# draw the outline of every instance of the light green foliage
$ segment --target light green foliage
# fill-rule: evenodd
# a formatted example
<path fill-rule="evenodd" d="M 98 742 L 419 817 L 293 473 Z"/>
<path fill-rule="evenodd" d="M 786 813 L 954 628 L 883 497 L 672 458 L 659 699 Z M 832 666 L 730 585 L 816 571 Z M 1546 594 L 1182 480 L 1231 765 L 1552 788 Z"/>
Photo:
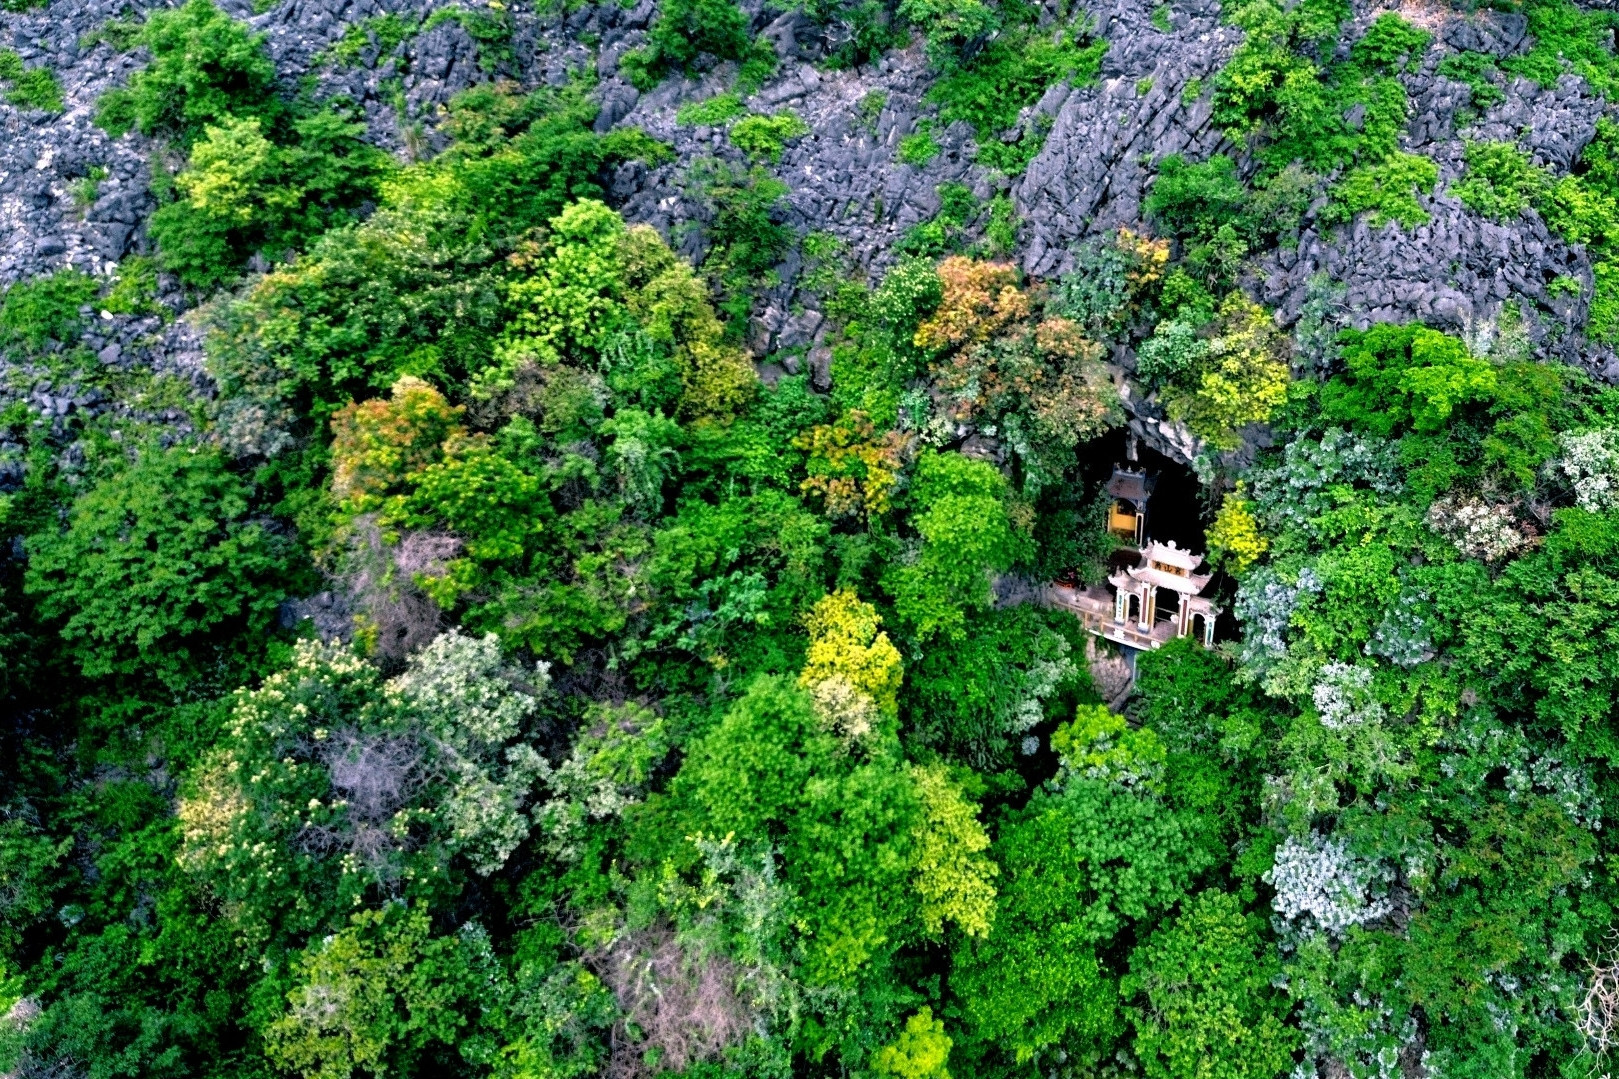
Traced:
<path fill-rule="evenodd" d="M 1495 394 L 1499 373 L 1494 365 L 1471 356 L 1462 341 L 1422 326 L 1380 326 L 1366 332 L 1349 335 L 1344 357 L 1348 370 L 1344 379 L 1325 388 L 1322 401 L 1326 418 L 1362 426 L 1384 437 L 1398 430 L 1441 431 L 1459 405 L 1487 400 Z"/>
<path fill-rule="evenodd" d="M 404 17 L 391 12 L 365 18 L 348 24 L 341 38 L 329 48 L 327 53 L 334 62 L 346 67 L 360 66 L 363 56 L 370 52 L 379 61 L 394 54 L 400 46 L 410 40 L 419 32 L 417 26 Z"/>
<path fill-rule="evenodd" d="M 5 91 L 5 99 L 14 106 L 36 109 L 48 112 L 61 112 L 64 106 L 60 81 L 49 67 L 25 68 L 19 55 L 11 49 L 0 49 L 0 82 L 9 84 Z"/>
<path fill-rule="evenodd" d="M 1190 899 L 1175 920 L 1161 928 L 1131 955 L 1131 972 L 1121 987 L 1126 995 L 1146 998 L 1136 1026 L 1135 1051 L 1147 1075 L 1158 1079 L 1272 1079 L 1290 1069 L 1298 1034 L 1284 1026 L 1289 1002 L 1272 987 L 1278 965 L 1255 927 L 1256 918 L 1246 917 L 1235 897 L 1209 890 Z"/>
<path fill-rule="evenodd" d="M 947 920 L 968 937 L 987 937 L 994 919 L 996 864 L 983 854 L 990 841 L 976 818 L 978 807 L 968 800 L 940 766 L 929 768 L 912 767 L 912 775 L 923 805 L 923 821 L 916 834 L 917 891 L 921 899 L 920 914 L 924 929 L 932 936 L 940 936 Z"/>
<path fill-rule="evenodd" d="M 1452 185 L 1451 191 L 1474 211 L 1499 222 L 1509 222 L 1540 200 L 1548 185 L 1545 172 L 1532 164 L 1526 155 L 1512 143 L 1468 143 L 1466 153 L 1468 172 L 1462 180 Z"/>
<path fill-rule="evenodd" d="M 288 1013 L 267 1027 L 264 1047 L 272 1063 L 316 1079 L 347 1079 L 351 1076 L 413 1070 L 430 1046 L 471 1048 L 477 1041 L 468 1036 L 499 972 L 486 935 L 473 923 L 452 936 L 432 936 L 428 916 L 419 908 L 390 907 L 353 914 L 347 927 L 307 950 L 297 961 L 297 987 L 287 994 Z"/>
<path fill-rule="evenodd" d="M 819 985 L 849 978 L 890 951 L 906 936 L 917 910 L 911 885 L 916 846 L 914 834 L 923 819 L 921 799 L 892 742 L 874 744 L 865 760 L 844 753 L 836 736 L 822 729 L 805 694 L 782 681 L 756 681 L 713 731 L 694 745 L 671 791 L 684 807 L 690 826 L 747 840 L 779 835 L 785 881 L 797 895 L 807 978 Z"/>
<path fill-rule="evenodd" d="M 929 131 L 921 131 L 904 137 L 900 142 L 896 157 L 901 163 L 914 166 L 924 166 L 941 152 L 940 147 Z"/>
<path fill-rule="evenodd" d="M 1543 87 L 1553 87 L 1564 72 L 1570 71 L 1584 78 L 1597 93 L 1610 98 L 1619 87 L 1619 62 L 1614 53 L 1611 34 L 1615 24 L 1614 13 L 1598 10 L 1588 10 L 1566 0 L 1533 0 L 1523 6 L 1533 43 L 1531 48 L 1502 62 L 1503 71 L 1534 80 Z"/>
<path fill-rule="evenodd" d="M 145 134 L 168 134 L 187 146 L 202 136 L 207 125 L 217 125 L 232 119 L 257 119 L 267 125 L 277 120 L 285 109 L 274 93 L 274 67 L 263 49 L 263 37 L 218 10 L 209 0 L 189 0 L 182 8 L 153 11 L 129 45 L 147 49 L 152 59 L 147 67 L 131 76 L 127 89 L 110 91 L 100 101 L 97 122 L 115 135 L 136 127 Z"/>
<path fill-rule="evenodd" d="M 733 93 L 721 93 L 702 100 L 685 104 L 677 112 L 676 119 L 678 124 L 693 126 L 720 126 L 744 114 L 745 110 L 740 95 Z"/>
<path fill-rule="evenodd" d="M 1398 138 L 1407 121 L 1407 94 L 1395 75 L 1404 67 L 1414 67 L 1430 43 L 1430 36 L 1391 13 L 1380 16 L 1350 49 L 1347 59 L 1322 65 L 1311 57 L 1319 43 L 1333 36 L 1348 7 L 1322 0 L 1284 9 L 1269 0 L 1255 0 L 1236 9 L 1230 19 L 1247 33 L 1244 43 L 1217 78 L 1214 116 L 1234 138 L 1266 133 L 1258 152 L 1270 176 L 1297 162 L 1313 174 L 1344 173 L 1331 190 L 1334 201 L 1329 217 L 1344 221 L 1366 211 L 1373 226 L 1393 221 L 1410 227 L 1428 219 L 1414 196 L 1431 191 L 1438 172 L 1431 161 L 1398 151 Z"/>
<path fill-rule="evenodd" d="M 783 149 L 787 141 L 809 134 L 810 127 L 791 109 L 768 115 L 749 115 L 737 121 L 731 126 L 729 134 L 732 143 L 745 152 L 753 160 L 767 160 L 773 164 L 779 163 Z"/>
<path fill-rule="evenodd" d="M 1423 156 L 1396 152 L 1375 164 L 1364 165 L 1351 170 L 1333 189 L 1335 204 L 1331 219 L 1347 221 L 1364 212 L 1368 224 L 1376 228 L 1393 221 L 1410 228 L 1428 222 L 1429 216 L 1415 195 L 1431 193 L 1438 177 L 1438 166 L 1430 159 Z"/>
<path fill-rule="evenodd" d="M 1009 492 L 1004 478 L 987 463 L 956 454 L 928 452 L 919 458 L 911 496 L 919 510 L 912 519 L 921 542 L 915 562 L 895 566 L 883 579 L 894 600 L 897 613 L 917 638 L 928 638 L 939 632 L 952 638 L 963 631 L 967 611 L 990 605 L 990 576 L 1011 566 L 1021 543 L 1008 515 L 1006 501 Z"/>
<path fill-rule="evenodd" d="M 903 1079 L 950 1079 L 947 1063 L 953 1040 L 944 1033 L 944 1023 L 933 1018 L 932 1010 L 925 1006 L 906 1021 L 905 1028 L 894 1042 L 878 1051 L 872 1061 L 872 1067 L 877 1073 Z"/>
<path fill-rule="evenodd" d="M 1080 31 L 1049 32 L 1028 26 L 994 36 L 968 60 L 950 62 L 928 93 L 928 99 L 939 106 L 939 119 L 946 124 L 962 120 L 973 126 L 977 143 L 976 161 L 1011 175 L 1021 172 L 1044 144 L 1045 130 L 1037 125 L 1012 143 L 1003 142 L 1001 135 L 1016 123 L 1020 111 L 1036 102 L 1049 86 L 1061 80 L 1077 87 L 1094 83 L 1108 44 L 1103 40 L 1092 40 Z M 936 37 L 948 33 L 950 42 L 970 40 L 990 29 L 990 25 L 979 27 L 977 11 L 990 12 L 975 0 L 949 5 L 960 17 L 959 23 L 931 13 L 911 14 L 904 2 L 900 12 L 929 28 L 930 50 Z"/>
<path fill-rule="evenodd" d="M 43 617 L 58 625 L 65 648 L 87 675 L 146 674 L 174 683 L 195 675 L 195 665 L 231 659 L 239 633 L 250 642 L 266 632 L 293 576 L 294 556 L 285 542 L 255 517 L 252 488 L 231 471 L 217 453 L 180 447 L 166 450 L 144 448 L 129 466 L 89 488 L 75 499 L 64 522 L 30 536 L 26 585 Z"/>
<path fill-rule="evenodd" d="M 1062 763 L 1058 781 L 1069 776 L 1092 780 L 1104 780 L 1127 786 L 1154 785 L 1160 777 L 1166 753 L 1157 735 L 1151 730 L 1129 728 L 1123 716 L 1114 714 L 1103 705 L 1081 705 L 1073 721 L 1058 727 L 1051 735 L 1051 745 Z"/>
<path fill-rule="evenodd" d="M 1289 369 L 1286 357 L 1287 342 L 1279 334 L 1269 314 L 1235 291 L 1222 304 L 1207 348 L 1179 381 L 1163 393 L 1171 416 L 1188 424 L 1192 431 L 1219 448 L 1231 448 L 1237 443 L 1242 426 L 1267 421 L 1286 398 Z"/>

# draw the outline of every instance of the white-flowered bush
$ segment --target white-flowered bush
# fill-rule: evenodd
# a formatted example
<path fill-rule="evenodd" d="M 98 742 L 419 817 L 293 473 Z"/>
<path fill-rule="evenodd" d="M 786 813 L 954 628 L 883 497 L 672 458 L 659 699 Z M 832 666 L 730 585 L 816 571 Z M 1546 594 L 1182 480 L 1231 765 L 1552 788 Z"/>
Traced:
<path fill-rule="evenodd" d="M 1588 768 L 1566 761 L 1556 749 L 1533 745 L 1524 732 L 1477 710 L 1467 713 L 1439 745 L 1448 752 L 1439 765 L 1448 777 L 1460 779 L 1466 787 L 1481 788 L 1504 767 L 1507 771 L 1502 781 L 1512 802 L 1517 802 L 1534 795 L 1552 798 L 1574 822 L 1594 831 L 1601 829 L 1602 803 Z"/>
<path fill-rule="evenodd" d="M 542 839 L 542 848 L 564 861 L 578 860 L 589 823 L 620 817 L 627 808 L 642 801 L 652 770 L 668 751 L 662 718 L 634 701 L 619 705 L 593 705 L 567 759 L 553 769 L 546 767 L 545 783 L 551 795 L 533 814 Z"/>
<path fill-rule="evenodd" d="M 1287 445 L 1280 463 L 1252 470 L 1250 482 L 1257 515 L 1268 533 L 1295 526 L 1309 531 L 1309 522 L 1333 506 L 1328 489 L 1337 486 L 1361 486 L 1382 495 L 1393 495 L 1400 490 L 1395 447 L 1388 441 L 1354 435 L 1335 427 L 1324 433 L 1320 440 L 1301 439 Z"/>
<path fill-rule="evenodd" d="M 1387 916 L 1394 907 L 1386 892 L 1394 874 L 1386 867 L 1353 854 L 1345 840 L 1312 832 L 1304 839 L 1291 835 L 1276 849 L 1273 867 L 1262 878 L 1276 890 L 1272 908 L 1292 925 L 1307 932 L 1312 928 L 1339 935 L 1350 926 L 1364 924 Z"/>
<path fill-rule="evenodd" d="M 408 670 L 388 684 L 388 694 L 400 701 L 423 728 L 435 747 L 437 762 L 450 783 L 439 808 L 450 827 L 450 847 L 470 860 L 478 873 L 487 875 L 499 868 L 528 833 L 530 823 L 521 811 L 529 790 L 545 770 L 545 762 L 529 744 L 513 741 L 536 704 L 533 684 L 520 693 L 517 673 L 505 667 L 496 635 L 473 638 L 451 631 L 441 635 L 411 659 Z M 548 683 L 548 672 L 542 665 L 534 675 L 541 688 Z"/>
<path fill-rule="evenodd" d="M 1352 664 L 1330 663 L 1322 667 L 1312 691 L 1312 698 L 1322 724 L 1333 731 L 1380 722 L 1384 715 L 1384 709 L 1373 693 L 1373 671 L 1369 668 Z"/>
<path fill-rule="evenodd" d="M 1461 498 L 1441 498 L 1430 506 L 1426 519 L 1432 529 L 1449 540 L 1464 557 L 1481 559 L 1487 562 L 1499 561 L 1524 547 L 1528 542 L 1528 537 L 1515 519 L 1515 504 L 1490 504 L 1476 497 Z"/>
<path fill-rule="evenodd" d="M 226 912 L 261 909 L 263 895 L 285 887 L 301 894 L 335 895 L 339 908 L 376 893 L 391 895 L 442 872 L 458 858 L 481 876 L 497 871 L 531 831 L 525 804 L 546 763 L 522 738 L 522 726 L 548 681 L 545 669 L 522 671 L 504 664 L 495 636 L 476 639 L 451 632 L 441 635 L 412 658 L 404 674 L 385 682 L 375 666 L 342 644 L 299 641 L 288 667 L 267 679 L 258 690 L 240 692 L 221 743 L 187 776 L 178 813 L 183 833 L 179 861 L 216 894 Z M 238 927 L 249 937 L 269 931 L 258 920 Z"/>
<path fill-rule="evenodd" d="M 1605 512 L 1619 505 L 1619 430 L 1601 428 L 1581 433 L 1567 433 L 1561 436 L 1563 453 L 1559 463 L 1563 475 L 1570 481 L 1576 501 L 1580 508 L 1593 512 Z"/>
<path fill-rule="evenodd" d="M 1301 570 L 1292 584 L 1284 580 L 1270 567 L 1263 566 L 1250 573 L 1239 586 L 1234 613 L 1243 627 L 1244 635 L 1239 656 L 1245 677 L 1258 680 L 1271 693 L 1278 689 L 1271 684 L 1270 675 L 1288 659 L 1287 631 L 1294 611 L 1302 595 L 1319 592 L 1323 585 L 1316 573 L 1308 567 Z"/>
<path fill-rule="evenodd" d="M 1363 649 L 1365 655 L 1382 657 L 1407 669 L 1432 658 L 1435 653 L 1426 613 L 1431 600 L 1427 593 L 1406 586 L 1383 615 Z"/>

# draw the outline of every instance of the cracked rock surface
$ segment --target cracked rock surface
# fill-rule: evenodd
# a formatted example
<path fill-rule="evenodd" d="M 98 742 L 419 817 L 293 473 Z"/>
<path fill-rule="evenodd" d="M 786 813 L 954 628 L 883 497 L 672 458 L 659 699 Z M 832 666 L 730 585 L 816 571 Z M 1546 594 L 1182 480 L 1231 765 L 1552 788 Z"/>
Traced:
<path fill-rule="evenodd" d="M 803 17 L 747 0 L 753 30 L 775 43 L 781 68 L 746 104 L 753 113 L 793 109 L 810 127 L 769 168 L 789 186 L 779 214 L 799 234 L 819 229 L 841 240 L 852 272 L 874 277 L 890 264 L 906 231 L 938 213 L 940 184 L 961 182 L 982 201 L 1005 192 L 1019 217 L 1016 258 L 1031 275 L 1053 276 L 1069 267 L 1074 244 L 1123 226 L 1142 229 L 1142 205 L 1164 156 L 1241 152 L 1212 121 L 1211 80 L 1241 42 L 1241 31 L 1222 22 L 1219 0 L 1183 0 L 1156 26 L 1153 0 L 1093 0 L 1084 8 L 1095 33 L 1110 42 L 1095 86 L 1053 85 L 1019 120 L 1017 131 L 1047 131 L 1043 147 L 1020 176 L 1009 177 L 974 163 L 974 132 L 964 123 L 932 128 L 940 152 L 924 165 L 901 163 L 900 142 L 936 113 L 926 96 L 933 78 L 919 42 L 854 71 L 827 69 L 822 31 Z M 1531 45 L 1522 16 L 1491 12 L 1465 15 L 1435 8 L 1415 16 L 1436 39 L 1418 67 L 1401 75 L 1411 102 L 1403 149 L 1432 157 L 1441 172 L 1436 192 L 1421 199 L 1432 220 L 1415 228 L 1324 225 L 1308 217 L 1297 244 L 1263 254 L 1246 286 L 1287 325 L 1299 318 L 1314 278 L 1338 283 L 1337 317 L 1346 326 L 1418 319 L 1475 338 L 1488 338 L 1507 300 L 1536 313 L 1529 330 L 1538 349 L 1619 382 L 1619 357 L 1580 334 L 1593 281 L 1589 257 L 1552 235 L 1532 210 L 1507 225 L 1481 219 L 1446 190 L 1462 172 L 1467 139 L 1514 139 L 1555 174 L 1573 167 L 1606 106 L 1579 77 L 1569 75 L 1549 89 L 1519 78 L 1481 115 L 1469 110 L 1469 87 L 1438 74 L 1442 58 L 1456 48 L 1510 57 Z M 685 179 L 693 163 L 708 157 L 747 164 L 722 129 L 678 124 L 679 107 L 731 88 L 736 66 L 723 64 L 640 93 L 618 72 L 623 53 L 643 42 L 656 2 L 586 4 L 566 13 L 513 7 L 510 55 L 492 64 L 460 23 L 445 21 L 386 55 L 369 45 L 351 67 L 330 62 L 328 51 L 352 25 L 387 12 L 422 19 L 442 0 L 287 0 L 257 14 L 246 0 L 224 0 L 221 6 L 263 33 L 285 90 L 312 83 L 317 97 L 342 96 L 359 107 L 374 143 L 404 158 L 428 154 L 445 143 L 434 127 L 451 95 L 484 80 L 559 85 L 585 71 L 596 77 L 597 131 L 633 125 L 673 147 L 674 159 L 655 168 L 629 163 L 610 178 L 610 197 L 629 220 L 652 223 L 692 257 L 702 256 L 704 208 Z M 144 225 L 157 204 L 149 190 L 151 160 L 174 151 L 136 133 L 114 139 L 93 124 L 97 98 L 141 66 L 140 53 L 120 53 L 95 34 L 109 19 L 138 17 L 148 4 L 109 0 L 55 0 L 46 8 L 0 15 L 0 46 L 14 49 L 27 66 L 49 65 L 60 78 L 66 107 L 57 115 L 0 103 L 0 285 L 71 266 L 101 274 L 130 254 L 151 252 Z M 824 386 L 826 319 L 796 283 L 803 267 L 796 253 L 776 269 L 779 282 L 761 293 L 751 321 L 750 345 L 792 371 L 807 362 Z M 96 324 L 91 345 L 103 361 L 181 374 L 207 393 L 196 334 L 183 319 L 164 327 L 122 315 Z M 1362 2 L 1342 38 L 1344 48 L 1383 9 Z M 169 285 L 162 301 L 177 313 L 200 300 Z M 57 394 L 45 412 L 97 406 Z M 1135 417 L 1145 436 L 1161 421 L 1143 408 Z"/>

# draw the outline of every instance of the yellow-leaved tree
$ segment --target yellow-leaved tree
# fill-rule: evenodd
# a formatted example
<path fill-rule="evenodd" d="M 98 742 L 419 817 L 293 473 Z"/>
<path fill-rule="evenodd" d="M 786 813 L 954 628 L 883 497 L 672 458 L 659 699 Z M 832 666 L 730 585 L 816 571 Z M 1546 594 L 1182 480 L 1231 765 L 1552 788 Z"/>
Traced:
<path fill-rule="evenodd" d="M 910 770 L 923 806 L 922 820 L 915 832 L 917 865 L 916 888 L 921 900 L 921 916 L 926 933 L 936 938 L 942 934 L 944 921 L 949 920 L 968 936 L 986 938 L 993 924 L 997 891 L 993 882 L 1000 869 L 985 853 L 990 841 L 977 816 L 978 808 L 940 764 L 921 766 L 913 764 Z"/>
<path fill-rule="evenodd" d="M 902 656 L 880 628 L 881 620 L 874 607 L 848 588 L 824 596 L 805 617 L 811 640 L 798 684 L 810 693 L 822 722 L 848 740 L 858 739 L 871 732 L 880 721 L 893 721 L 897 714 L 897 694 L 903 675 Z"/>

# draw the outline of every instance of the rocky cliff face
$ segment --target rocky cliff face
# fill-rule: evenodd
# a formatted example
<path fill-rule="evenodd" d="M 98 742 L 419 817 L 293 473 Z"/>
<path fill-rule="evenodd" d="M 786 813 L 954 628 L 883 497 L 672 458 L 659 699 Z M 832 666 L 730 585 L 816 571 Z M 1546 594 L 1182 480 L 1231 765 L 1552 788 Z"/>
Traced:
<path fill-rule="evenodd" d="M 790 143 L 773 170 L 790 188 L 780 211 L 795 231 L 828 231 L 843 241 L 852 271 L 871 273 L 890 263 L 905 231 L 939 212 L 939 184 L 959 181 L 981 199 L 1009 194 L 1019 222 L 1014 256 L 1031 275 L 1052 276 L 1068 267 L 1075 242 L 1123 226 L 1142 228 L 1143 200 L 1163 156 L 1237 152 L 1214 123 L 1207 83 L 1242 41 L 1242 32 L 1222 23 L 1219 0 L 1188 0 L 1155 21 L 1149 0 L 1092 0 L 1092 27 L 1110 44 L 1095 86 L 1052 85 L 1006 137 L 1048 129 L 1042 150 L 1015 178 L 975 164 L 973 131 L 961 122 L 933 132 L 941 151 L 924 165 L 902 164 L 898 146 L 934 109 L 924 98 L 933 78 L 920 43 L 855 70 L 827 70 L 825 34 L 805 17 L 749 4 L 754 29 L 775 43 L 781 67 L 748 103 L 755 111 L 792 107 L 811 130 Z M 1309 213 L 1297 245 L 1260 254 L 1244 285 L 1286 325 L 1300 318 L 1314 280 L 1331 279 L 1329 318 L 1344 325 L 1417 320 L 1486 341 L 1506 300 L 1523 304 L 1534 345 L 1611 381 L 1619 381 L 1619 357 L 1582 336 L 1593 271 L 1587 254 L 1555 237 L 1532 211 L 1508 225 L 1483 219 L 1446 191 L 1461 173 L 1467 139 L 1516 139 L 1555 174 L 1569 170 L 1591 138 L 1605 102 L 1572 73 L 1549 89 L 1518 77 L 1481 115 L 1468 111 L 1469 87 L 1438 73 L 1445 54 L 1460 49 L 1506 58 L 1530 44 L 1523 16 L 1407 4 L 1401 13 L 1437 39 L 1418 66 L 1401 74 L 1412 108 L 1402 147 L 1438 163 L 1440 183 L 1420 200 L 1432 220 L 1418 227 L 1318 224 Z M 693 256 L 702 255 L 702 207 L 684 180 L 691 163 L 702 156 L 744 160 L 718 129 L 676 123 L 677 108 L 731 86 L 734 64 L 639 92 L 619 72 L 620 57 L 643 40 L 657 4 L 595 3 L 563 13 L 511 11 L 509 48 L 493 61 L 461 24 L 447 20 L 388 53 L 368 45 L 347 65 L 321 61 L 350 27 L 389 11 L 421 16 L 439 3 L 387 6 L 377 0 L 288 0 L 258 14 L 238 0 L 220 6 L 265 32 L 279 75 L 289 89 L 312 78 L 317 96 L 342 95 L 361 106 L 373 141 L 403 156 L 423 155 L 442 143 L 433 126 L 452 94 L 487 78 L 559 84 L 581 69 L 595 71 L 600 108 L 597 130 L 633 125 L 673 147 L 674 159 L 657 167 L 627 164 L 614 176 L 610 194 L 628 219 L 652 223 Z M 149 244 L 142 226 L 154 208 L 148 159 L 165 150 L 136 133 L 112 139 L 92 123 L 96 100 L 143 62 L 97 36 L 109 19 L 138 15 L 116 0 L 58 0 L 45 9 L 0 14 L 0 47 L 11 46 L 27 66 L 49 66 L 60 78 L 66 107 L 59 114 L 0 104 L 0 282 L 15 281 L 69 265 L 98 274 Z M 807 360 L 825 381 L 825 317 L 796 286 L 802 261 L 792 254 L 755 306 L 750 343 L 759 355 L 786 349 L 785 366 Z M 90 341 L 103 362 L 187 373 L 205 390 L 198 343 L 186 324 L 117 317 L 100 321 Z M 1195 448 L 1141 406 L 1142 432 L 1182 457 Z M 1385 7 L 1357 2 L 1357 19 L 1341 34 L 1340 54 Z M 35 403 L 56 414 L 96 405 L 55 389 Z M 170 287 L 163 300 L 176 310 L 195 300 Z M 1572 278 L 1584 286 L 1579 294 L 1547 286 Z"/>

